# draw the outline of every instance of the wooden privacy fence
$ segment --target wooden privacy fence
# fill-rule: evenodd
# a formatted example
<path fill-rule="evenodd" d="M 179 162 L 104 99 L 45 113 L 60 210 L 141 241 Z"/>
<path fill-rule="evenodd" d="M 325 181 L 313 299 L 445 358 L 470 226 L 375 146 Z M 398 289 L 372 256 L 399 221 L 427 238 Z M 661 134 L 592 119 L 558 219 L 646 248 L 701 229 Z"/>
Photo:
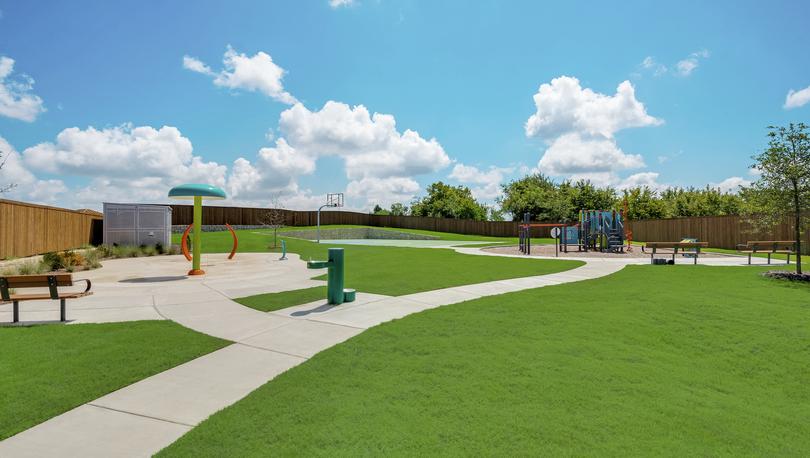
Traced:
<path fill-rule="evenodd" d="M 756 231 L 739 216 L 716 216 L 630 221 L 629 226 L 633 233 L 633 241 L 678 241 L 688 236 L 708 242 L 711 247 L 733 249 L 749 240 L 793 240 L 793 226 L 789 218 L 769 231 Z M 339 224 L 416 229 L 484 236 L 516 237 L 519 223 L 511 221 L 497 222 L 410 216 L 392 216 L 333 210 L 323 210 L 321 214 L 321 225 Z M 253 208 L 203 206 L 203 224 L 220 225 L 224 224 L 261 225 L 261 217 L 269 209 Z M 280 210 L 285 216 L 285 226 L 315 226 L 317 218 L 317 211 Z M 172 217 L 173 224 L 186 225 L 192 222 L 192 205 L 172 205 L 173 212 Z M 532 237 L 548 237 L 550 228 L 532 228 Z M 810 234 L 805 234 L 803 251 L 810 249 Z"/>
<path fill-rule="evenodd" d="M 79 211 L 0 199 L 0 259 L 15 257 L 23 257 L 53 251 L 75 248 L 95 242 L 100 243 L 102 218 L 101 213 L 90 211 Z"/>
<path fill-rule="evenodd" d="M 90 243 L 100 243 L 102 218 L 100 213 L 89 211 L 79 211 L 0 199 L 0 258 L 21 257 L 73 248 Z M 733 249 L 749 240 L 793 240 L 793 226 L 789 218 L 769 231 L 757 232 L 739 216 L 719 216 L 630 221 L 629 225 L 635 241 L 677 241 L 688 236 L 708 242 L 711 247 Z M 416 229 L 474 235 L 504 237 L 517 237 L 518 222 L 496 222 L 409 216 L 392 216 L 333 210 L 323 210 L 320 221 L 324 225 L 356 225 Z M 261 225 L 263 216 L 269 209 L 257 208 L 203 206 L 203 224 L 210 225 Z M 315 226 L 317 219 L 317 211 L 280 210 L 287 226 Z M 192 205 L 172 205 L 172 225 L 186 225 L 192 223 Z M 532 237 L 548 237 L 550 228 L 533 228 Z M 805 234 L 803 241 L 805 253 L 810 249 L 810 234 Z"/>
<path fill-rule="evenodd" d="M 630 227 L 634 241 L 677 241 L 688 237 L 708 242 L 710 247 L 718 248 L 735 249 L 738 244 L 743 244 L 750 240 L 795 240 L 794 228 L 791 218 L 787 217 L 779 224 L 769 230 L 757 230 L 740 216 L 709 216 L 705 217 L 696 217 L 631 221 Z M 803 235 L 803 253 L 807 253 L 810 249 L 810 231 Z"/>
<path fill-rule="evenodd" d="M 509 221 L 501 222 L 466 220 L 427 217 L 378 215 L 346 211 L 324 210 L 321 214 L 321 225 L 362 225 L 369 226 L 416 229 L 474 235 L 506 237 L 517 237 L 518 222 Z M 262 208 L 250 208 L 203 206 L 203 225 L 222 225 L 226 223 L 233 225 L 262 225 L 262 216 L 269 210 Z M 317 222 L 317 211 L 308 211 L 279 210 L 284 216 L 285 226 L 314 226 Z M 172 205 L 172 225 L 189 225 L 193 219 L 193 207 L 189 205 Z M 536 237 L 547 237 L 549 229 L 539 228 L 531 234 Z"/>

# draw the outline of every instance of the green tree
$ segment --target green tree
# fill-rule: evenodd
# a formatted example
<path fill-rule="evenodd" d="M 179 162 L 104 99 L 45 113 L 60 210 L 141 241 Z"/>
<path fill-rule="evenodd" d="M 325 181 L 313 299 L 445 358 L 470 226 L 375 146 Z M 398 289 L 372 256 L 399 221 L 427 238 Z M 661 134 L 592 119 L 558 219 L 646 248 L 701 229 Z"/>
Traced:
<path fill-rule="evenodd" d="M 773 226 L 789 215 L 793 221 L 796 246 L 796 272 L 801 274 L 801 237 L 810 222 L 808 215 L 810 211 L 810 137 L 807 124 L 802 123 L 791 123 L 786 127 L 768 126 L 769 147 L 763 152 L 752 157 L 755 162 L 752 167 L 761 172 L 759 178 L 741 192 L 746 201 L 746 209 L 752 222 Z"/>
<path fill-rule="evenodd" d="M 628 201 L 628 209 L 626 217 L 631 220 L 653 219 L 657 219 L 666 217 L 666 209 L 663 201 L 657 197 L 655 191 L 648 187 L 644 186 L 624 190 L 623 197 Z"/>
<path fill-rule="evenodd" d="M 390 213 L 389 211 L 384 209 L 378 204 L 376 204 L 372 210 L 372 214 L 377 215 L 389 215 Z"/>
<path fill-rule="evenodd" d="M 551 179 L 541 174 L 534 174 L 502 185 L 503 196 L 497 200 L 501 206 L 502 211 L 509 213 L 514 221 L 522 220 L 524 213 L 530 213 L 533 220 L 560 222 L 570 221 L 571 215 L 574 211 L 568 195 L 567 182 L 560 186 L 556 185 Z"/>
<path fill-rule="evenodd" d="M 411 214 L 415 216 L 425 216 L 464 219 L 487 220 L 487 207 L 475 200 L 469 188 L 464 186 L 450 186 L 440 181 L 432 184 L 427 188 L 427 196 L 414 201 L 411 206 Z"/>
<path fill-rule="evenodd" d="M 390 208 L 390 214 L 394 216 L 404 216 L 408 214 L 408 207 L 403 205 L 403 204 L 396 202 L 398 203 L 393 203 Z"/>

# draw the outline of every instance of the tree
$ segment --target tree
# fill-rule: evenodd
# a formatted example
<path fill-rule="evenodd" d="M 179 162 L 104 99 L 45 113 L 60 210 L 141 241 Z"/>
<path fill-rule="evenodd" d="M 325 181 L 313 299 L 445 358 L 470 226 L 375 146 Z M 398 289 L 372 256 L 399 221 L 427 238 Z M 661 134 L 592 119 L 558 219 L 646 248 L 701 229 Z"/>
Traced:
<path fill-rule="evenodd" d="M 570 221 L 570 215 L 575 212 L 567 195 L 570 185 L 566 183 L 558 186 L 549 178 L 541 174 L 533 174 L 518 180 L 514 180 L 502 186 L 503 196 L 497 200 L 501 206 L 502 211 L 510 213 L 514 221 L 522 220 L 524 213 L 530 213 L 532 219 L 542 221 L 565 222 Z"/>
<path fill-rule="evenodd" d="M 440 181 L 432 184 L 427 188 L 427 196 L 414 201 L 411 206 L 411 215 L 416 216 L 425 216 L 463 219 L 486 220 L 487 216 L 487 207 L 473 199 L 471 191 L 467 186 L 450 186 Z"/>
<path fill-rule="evenodd" d="M 404 216 L 408 214 L 408 207 L 403 205 L 402 203 L 393 203 L 390 208 L 390 214 L 393 216 Z"/>
<path fill-rule="evenodd" d="M 810 207 L 810 136 L 807 125 L 790 123 L 787 127 L 768 126 L 769 147 L 763 152 L 752 157 L 756 161 L 752 167 L 760 173 L 759 178 L 748 187 L 744 188 L 741 193 L 746 201 L 749 220 L 758 225 L 772 225 L 783 220 L 787 215 L 793 219 L 796 256 L 796 274 L 802 274 L 801 257 L 801 234 L 808 228 Z"/>
<path fill-rule="evenodd" d="M 7 192 L 14 188 L 17 185 L 13 183 L 8 183 L 6 184 L 0 184 L 0 194 Z M 9 156 L 5 154 L 1 149 L 0 151 L 0 170 L 2 170 L 5 165 L 7 160 Z"/>
<path fill-rule="evenodd" d="M 277 248 L 277 233 L 278 229 L 285 226 L 286 224 L 287 213 L 276 197 L 270 200 L 270 208 L 261 213 L 258 219 L 260 224 L 265 227 L 273 229 L 274 233 L 273 245 L 272 248 Z"/>
<path fill-rule="evenodd" d="M 372 214 L 375 215 L 389 215 L 390 213 L 389 211 L 384 209 L 378 204 L 376 204 L 372 210 Z"/>

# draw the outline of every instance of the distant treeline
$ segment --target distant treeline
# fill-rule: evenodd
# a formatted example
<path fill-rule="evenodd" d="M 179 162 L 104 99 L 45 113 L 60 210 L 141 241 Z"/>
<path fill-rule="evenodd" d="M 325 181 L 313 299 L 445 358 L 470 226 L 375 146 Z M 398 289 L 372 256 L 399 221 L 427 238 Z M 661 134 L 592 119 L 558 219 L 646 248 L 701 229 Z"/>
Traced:
<path fill-rule="evenodd" d="M 526 212 L 531 214 L 533 220 L 542 221 L 567 222 L 576 221 L 580 209 L 624 210 L 626 201 L 627 216 L 631 219 L 654 219 L 680 217 L 736 215 L 741 213 L 745 201 L 741 195 L 722 191 L 716 188 L 673 187 L 662 190 L 657 190 L 644 186 L 620 190 L 610 186 L 599 187 L 587 180 L 555 182 L 542 174 L 534 174 L 502 185 L 503 196 L 497 200 L 497 206 L 487 206 L 474 198 L 470 189 L 464 186 L 451 186 L 438 181 L 427 188 L 427 195 L 412 202 L 410 208 L 397 202 L 388 210 L 377 206 L 373 209 L 375 214 L 409 215 L 482 220 L 503 220 L 505 215 L 519 221 Z"/>

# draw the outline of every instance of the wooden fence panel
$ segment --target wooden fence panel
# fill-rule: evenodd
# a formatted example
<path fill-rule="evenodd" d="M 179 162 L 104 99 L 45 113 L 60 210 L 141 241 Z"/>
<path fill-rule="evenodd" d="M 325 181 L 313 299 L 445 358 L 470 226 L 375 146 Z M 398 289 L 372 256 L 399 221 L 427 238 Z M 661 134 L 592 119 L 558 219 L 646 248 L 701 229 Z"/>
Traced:
<path fill-rule="evenodd" d="M 699 217 L 630 221 L 629 226 L 633 235 L 633 240 L 646 242 L 653 241 L 676 241 L 689 237 L 708 242 L 710 247 L 730 249 L 735 249 L 738 244 L 743 244 L 750 240 L 794 240 L 792 219 L 787 218 L 769 230 L 756 230 L 745 218 L 738 216 L 712 216 L 710 217 Z M 803 252 L 810 252 L 810 232 L 804 234 L 803 243 Z"/>
<path fill-rule="evenodd" d="M 103 218 L 97 214 L 0 199 L 0 259 L 29 256 L 54 251 L 76 248 L 93 242 L 93 227 Z"/>

